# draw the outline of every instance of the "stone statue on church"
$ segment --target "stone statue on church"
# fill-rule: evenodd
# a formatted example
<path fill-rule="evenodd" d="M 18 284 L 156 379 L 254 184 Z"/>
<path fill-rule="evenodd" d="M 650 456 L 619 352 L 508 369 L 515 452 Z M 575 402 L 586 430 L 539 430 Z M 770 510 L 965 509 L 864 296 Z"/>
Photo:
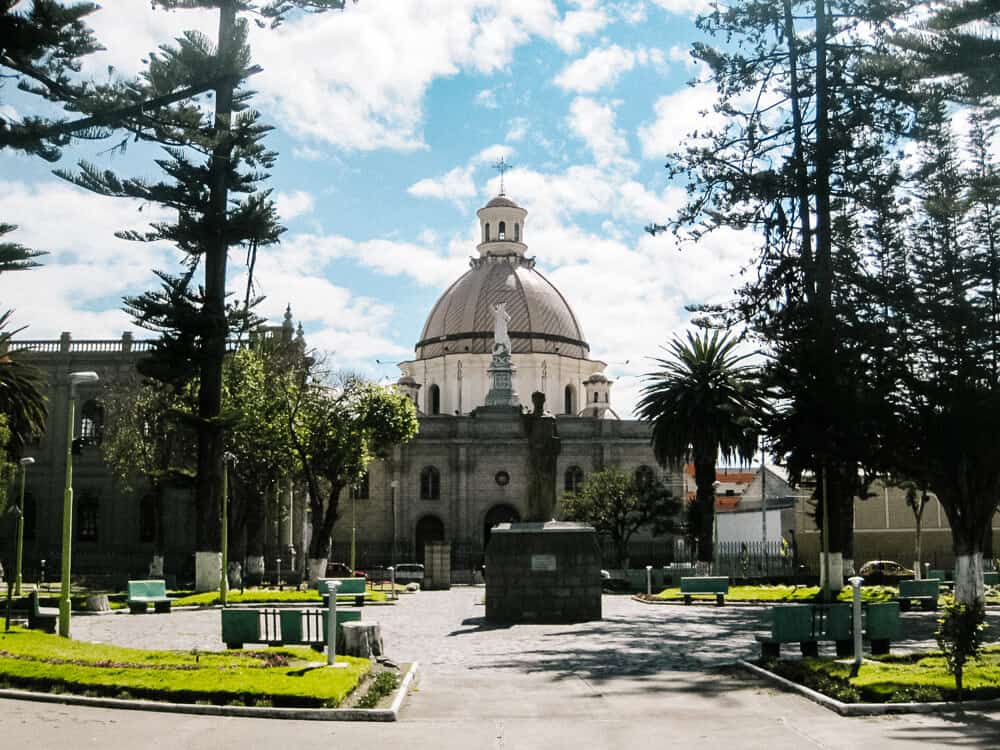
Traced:
<path fill-rule="evenodd" d="M 512 317 L 506 311 L 506 303 L 502 302 L 493 307 L 495 322 L 495 330 L 493 351 L 496 352 L 498 347 L 503 346 L 506 352 L 511 352 L 511 344 L 508 331 L 508 324 Z"/>
<path fill-rule="evenodd" d="M 527 512 L 524 520 L 531 522 L 545 522 L 554 518 L 556 501 L 557 461 L 562 448 L 555 416 L 544 408 L 545 396 L 543 392 L 533 392 L 532 397 L 533 411 L 523 415 L 529 444 L 529 468 L 527 494 Z"/>

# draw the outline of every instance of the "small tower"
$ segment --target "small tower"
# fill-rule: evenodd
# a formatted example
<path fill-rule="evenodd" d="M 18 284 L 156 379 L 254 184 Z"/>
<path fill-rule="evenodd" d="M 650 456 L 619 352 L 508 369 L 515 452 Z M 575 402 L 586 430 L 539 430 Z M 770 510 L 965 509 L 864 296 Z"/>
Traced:
<path fill-rule="evenodd" d="M 501 195 L 491 200 L 477 212 L 480 221 L 481 233 L 481 242 L 477 247 L 481 258 L 489 256 L 514 256 L 523 257 L 527 249 L 524 239 L 524 225 L 527 211 L 505 196 Z"/>
<path fill-rule="evenodd" d="M 582 384 L 584 385 L 586 402 L 579 412 L 579 416 L 589 416 L 599 418 L 605 418 L 609 413 L 618 419 L 618 415 L 610 406 L 610 388 L 613 382 L 600 373 L 594 373 Z"/>
<path fill-rule="evenodd" d="M 407 374 L 405 374 L 396 381 L 396 389 L 405 396 L 410 398 L 419 412 L 419 390 L 422 386 L 416 382 L 414 378 Z"/>

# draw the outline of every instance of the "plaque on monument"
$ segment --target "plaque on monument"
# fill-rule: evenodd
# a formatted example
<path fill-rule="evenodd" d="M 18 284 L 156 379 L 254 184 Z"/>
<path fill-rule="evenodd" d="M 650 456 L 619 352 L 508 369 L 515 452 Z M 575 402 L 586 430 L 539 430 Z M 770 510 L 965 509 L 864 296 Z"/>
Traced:
<path fill-rule="evenodd" d="M 556 556 L 551 554 L 536 554 L 531 556 L 531 571 L 544 571 L 551 572 L 557 570 Z"/>

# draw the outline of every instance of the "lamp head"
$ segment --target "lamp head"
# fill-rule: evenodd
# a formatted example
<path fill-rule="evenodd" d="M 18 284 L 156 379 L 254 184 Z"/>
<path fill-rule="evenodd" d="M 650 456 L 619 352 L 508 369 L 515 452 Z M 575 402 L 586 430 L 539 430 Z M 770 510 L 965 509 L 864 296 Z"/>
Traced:
<path fill-rule="evenodd" d="M 27 466 L 31 465 L 35 463 L 35 459 L 31 457 L 25 457 L 20 459 L 19 463 L 23 466 Z"/>
<path fill-rule="evenodd" d="M 231 452 L 227 451 L 223 454 L 224 461 L 235 464 L 237 461 L 236 455 Z"/>

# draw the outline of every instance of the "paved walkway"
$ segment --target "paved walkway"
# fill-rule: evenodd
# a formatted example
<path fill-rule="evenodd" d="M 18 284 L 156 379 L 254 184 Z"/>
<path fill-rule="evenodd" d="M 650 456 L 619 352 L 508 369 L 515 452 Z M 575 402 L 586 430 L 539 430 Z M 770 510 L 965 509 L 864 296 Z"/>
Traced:
<path fill-rule="evenodd" d="M 388 651 L 396 660 L 421 662 L 420 678 L 396 724 L 375 726 L 189 717 L 52 706 L 13 701 L 1 702 L 5 731 L 3 746 L 86 747 L 115 743 L 134 747 L 275 748 L 292 743 L 296 750 L 371 742 L 385 748 L 554 748 L 683 747 L 697 741 L 707 747 L 770 748 L 994 747 L 1000 746 L 1000 715 L 966 714 L 845 719 L 796 696 L 771 689 L 727 665 L 756 651 L 752 635 L 765 630 L 766 609 L 754 607 L 650 606 L 619 596 L 605 596 L 603 621 L 566 626 L 540 625 L 494 627 L 483 621 L 482 588 L 457 588 L 447 592 L 424 592 L 402 598 L 396 607 L 367 607 L 363 617 L 380 621 Z M 77 617 L 73 623 L 74 638 L 152 648 L 221 649 L 218 611 L 179 611 L 166 615 Z M 916 636 L 902 647 L 925 644 L 933 631 L 933 614 L 907 614 L 905 629 Z M 994 615 L 994 633 L 1000 632 L 1000 621 Z"/>

